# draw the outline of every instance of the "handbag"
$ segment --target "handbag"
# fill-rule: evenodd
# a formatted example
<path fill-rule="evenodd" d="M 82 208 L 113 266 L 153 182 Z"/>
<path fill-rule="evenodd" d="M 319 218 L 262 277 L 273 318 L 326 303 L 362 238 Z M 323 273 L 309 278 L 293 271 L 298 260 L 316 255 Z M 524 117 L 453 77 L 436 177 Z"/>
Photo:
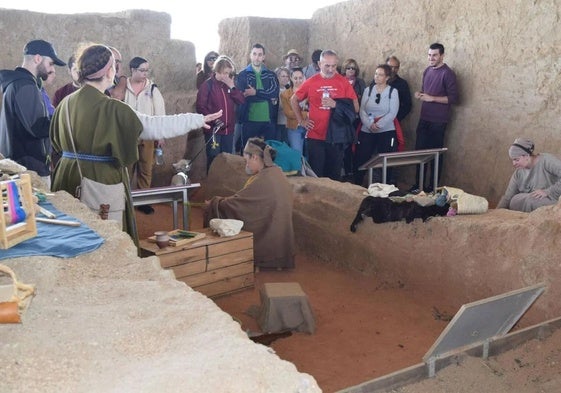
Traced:
<path fill-rule="evenodd" d="M 0 275 L 9 276 L 12 282 L 10 285 L 0 285 L 0 324 L 9 323 L 21 323 L 21 314 L 27 307 L 31 298 L 29 297 L 35 293 L 35 288 L 31 285 L 24 284 L 18 281 L 14 272 L 7 265 L 0 264 Z"/>
<path fill-rule="evenodd" d="M 77 198 L 92 210 L 98 213 L 101 219 L 109 219 L 117 221 L 122 225 L 123 219 L 123 212 L 125 209 L 125 188 L 122 182 L 115 184 L 104 184 L 83 176 L 79 161 L 79 155 L 77 154 L 73 138 L 68 108 L 68 99 L 65 103 L 67 127 L 74 154 L 76 160 L 81 181 L 75 192 L 75 197 Z"/>

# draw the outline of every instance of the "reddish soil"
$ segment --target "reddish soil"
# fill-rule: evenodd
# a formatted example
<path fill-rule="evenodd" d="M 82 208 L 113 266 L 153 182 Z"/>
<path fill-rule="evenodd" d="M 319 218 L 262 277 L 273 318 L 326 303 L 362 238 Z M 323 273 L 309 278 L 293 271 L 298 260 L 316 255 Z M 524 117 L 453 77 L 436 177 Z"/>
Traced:
<path fill-rule="evenodd" d="M 315 316 L 316 330 L 315 334 L 295 333 L 289 337 L 278 339 L 270 345 L 279 357 L 295 364 L 299 371 L 313 375 L 324 392 L 332 392 L 364 382 L 421 362 L 424 355 L 446 326 L 447 322 L 435 318 L 433 307 L 437 307 L 439 311 L 453 315 L 456 311 L 405 288 L 390 288 L 373 277 L 337 268 L 312 259 L 301 253 L 296 257 L 296 268 L 292 271 L 261 271 L 256 274 L 256 288 L 215 299 L 217 305 L 242 323 L 242 329 L 253 332 L 259 332 L 257 321 L 246 313 L 249 307 L 260 303 L 259 289 L 265 282 L 298 282 L 308 297 Z M 140 237 L 145 238 L 152 235 L 155 230 L 172 230 L 172 208 L 166 204 L 154 205 L 155 214 L 147 215 L 137 212 Z M 204 193 L 199 190 L 190 196 L 193 205 L 190 215 L 190 229 L 202 228 L 202 210 L 200 206 Z"/>
<path fill-rule="evenodd" d="M 447 299 L 431 297 L 427 292 L 414 292 L 406 287 L 391 287 L 375 277 L 337 268 L 299 252 L 296 259 L 296 268 L 292 271 L 261 271 L 256 274 L 256 287 L 216 299 L 215 304 L 241 322 L 243 330 L 254 333 L 259 332 L 258 323 L 246 313 L 251 306 L 259 305 L 259 289 L 266 282 L 298 282 L 306 293 L 315 316 L 316 330 L 314 334 L 296 333 L 272 342 L 270 346 L 279 357 L 295 364 L 299 371 L 313 375 L 324 392 L 335 392 L 419 363 L 447 325 L 447 320 L 458 310 L 446 304 Z M 486 360 L 469 357 L 440 371 L 437 376 L 391 391 L 407 393 L 464 393 L 479 392 L 484 393 L 537 392 L 552 393 L 561 391 L 561 330 L 557 330 L 552 336 L 541 340 L 533 340 L 501 355 Z M 155 230 L 172 230 L 172 207 L 165 205 L 154 205 L 156 212 L 152 215 L 137 214 L 141 239 L 151 236 Z M 200 205 L 203 200 L 204 191 L 200 189 L 190 196 L 193 205 L 190 216 L 190 229 L 202 228 L 202 211 Z"/>

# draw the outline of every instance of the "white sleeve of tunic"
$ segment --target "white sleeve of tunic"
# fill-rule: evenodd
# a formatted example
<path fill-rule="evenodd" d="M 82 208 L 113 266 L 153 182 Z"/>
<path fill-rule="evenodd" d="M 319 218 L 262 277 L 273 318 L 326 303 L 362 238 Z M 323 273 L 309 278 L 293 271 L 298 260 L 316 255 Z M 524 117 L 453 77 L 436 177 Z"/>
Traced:
<path fill-rule="evenodd" d="M 143 130 L 139 137 L 140 139 L 149 140 L 167 139 L 187 134 L 189 131 L 201 128 L 204 126 L 204 114 L 186 113 L 172 115 L 154 116 L 146 115 L 135 111 L 139 119 L 143 126 Z"/>

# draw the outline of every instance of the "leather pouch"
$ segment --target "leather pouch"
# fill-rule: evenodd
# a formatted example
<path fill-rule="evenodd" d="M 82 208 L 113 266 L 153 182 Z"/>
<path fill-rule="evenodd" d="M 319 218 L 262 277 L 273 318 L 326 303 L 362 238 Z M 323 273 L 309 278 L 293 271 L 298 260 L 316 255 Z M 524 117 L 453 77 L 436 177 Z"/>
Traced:
<path fill-rule="evenodd" d="M 17 302 L 0 302 L 0 324 L 15 323 L 21 323 L 21 317 L 19 312 L 19 308 Z"/>
<path fill-rule="evenodd" d="M 31 285 L 24 284 L 18 281 L 15 274 L 12 269 L 5 265 L 0 264 L 0 278 L 2 278 L 2 285 L 0 285 L 0 324 L 15 323 L 21 323 L 21 318 L 22 314 L 26 309 L 35 291 L 34 287 Z M 11 280 L 11 284 L 3 285 L 5 275 Z"/>

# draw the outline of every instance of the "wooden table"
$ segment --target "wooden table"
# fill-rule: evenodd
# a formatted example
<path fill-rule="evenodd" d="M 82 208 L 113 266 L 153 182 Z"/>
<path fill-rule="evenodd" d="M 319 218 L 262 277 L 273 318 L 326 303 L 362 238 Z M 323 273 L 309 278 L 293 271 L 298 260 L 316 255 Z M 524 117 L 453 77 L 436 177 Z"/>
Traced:
<path fill-rule="evenodd" d="M 192 288 L 210 297 L 215 297 L 237 291 L 254 286 L 253 234 L 242 230 L 238 235 L 227 237 L 220 237 L 208 228 L 195 230 L 195 232 L 205 233 L 206 237 L 183 246 L 174 247 L 170 246 L 161 249 L 154 243 L 147 240 L 140 240 L 141 253 L 142 257 L 155 255 L 159 257 L 161 266 L 166 269 L 170 269 L 174 272 L 176 279 L 184 282 Z"/>

